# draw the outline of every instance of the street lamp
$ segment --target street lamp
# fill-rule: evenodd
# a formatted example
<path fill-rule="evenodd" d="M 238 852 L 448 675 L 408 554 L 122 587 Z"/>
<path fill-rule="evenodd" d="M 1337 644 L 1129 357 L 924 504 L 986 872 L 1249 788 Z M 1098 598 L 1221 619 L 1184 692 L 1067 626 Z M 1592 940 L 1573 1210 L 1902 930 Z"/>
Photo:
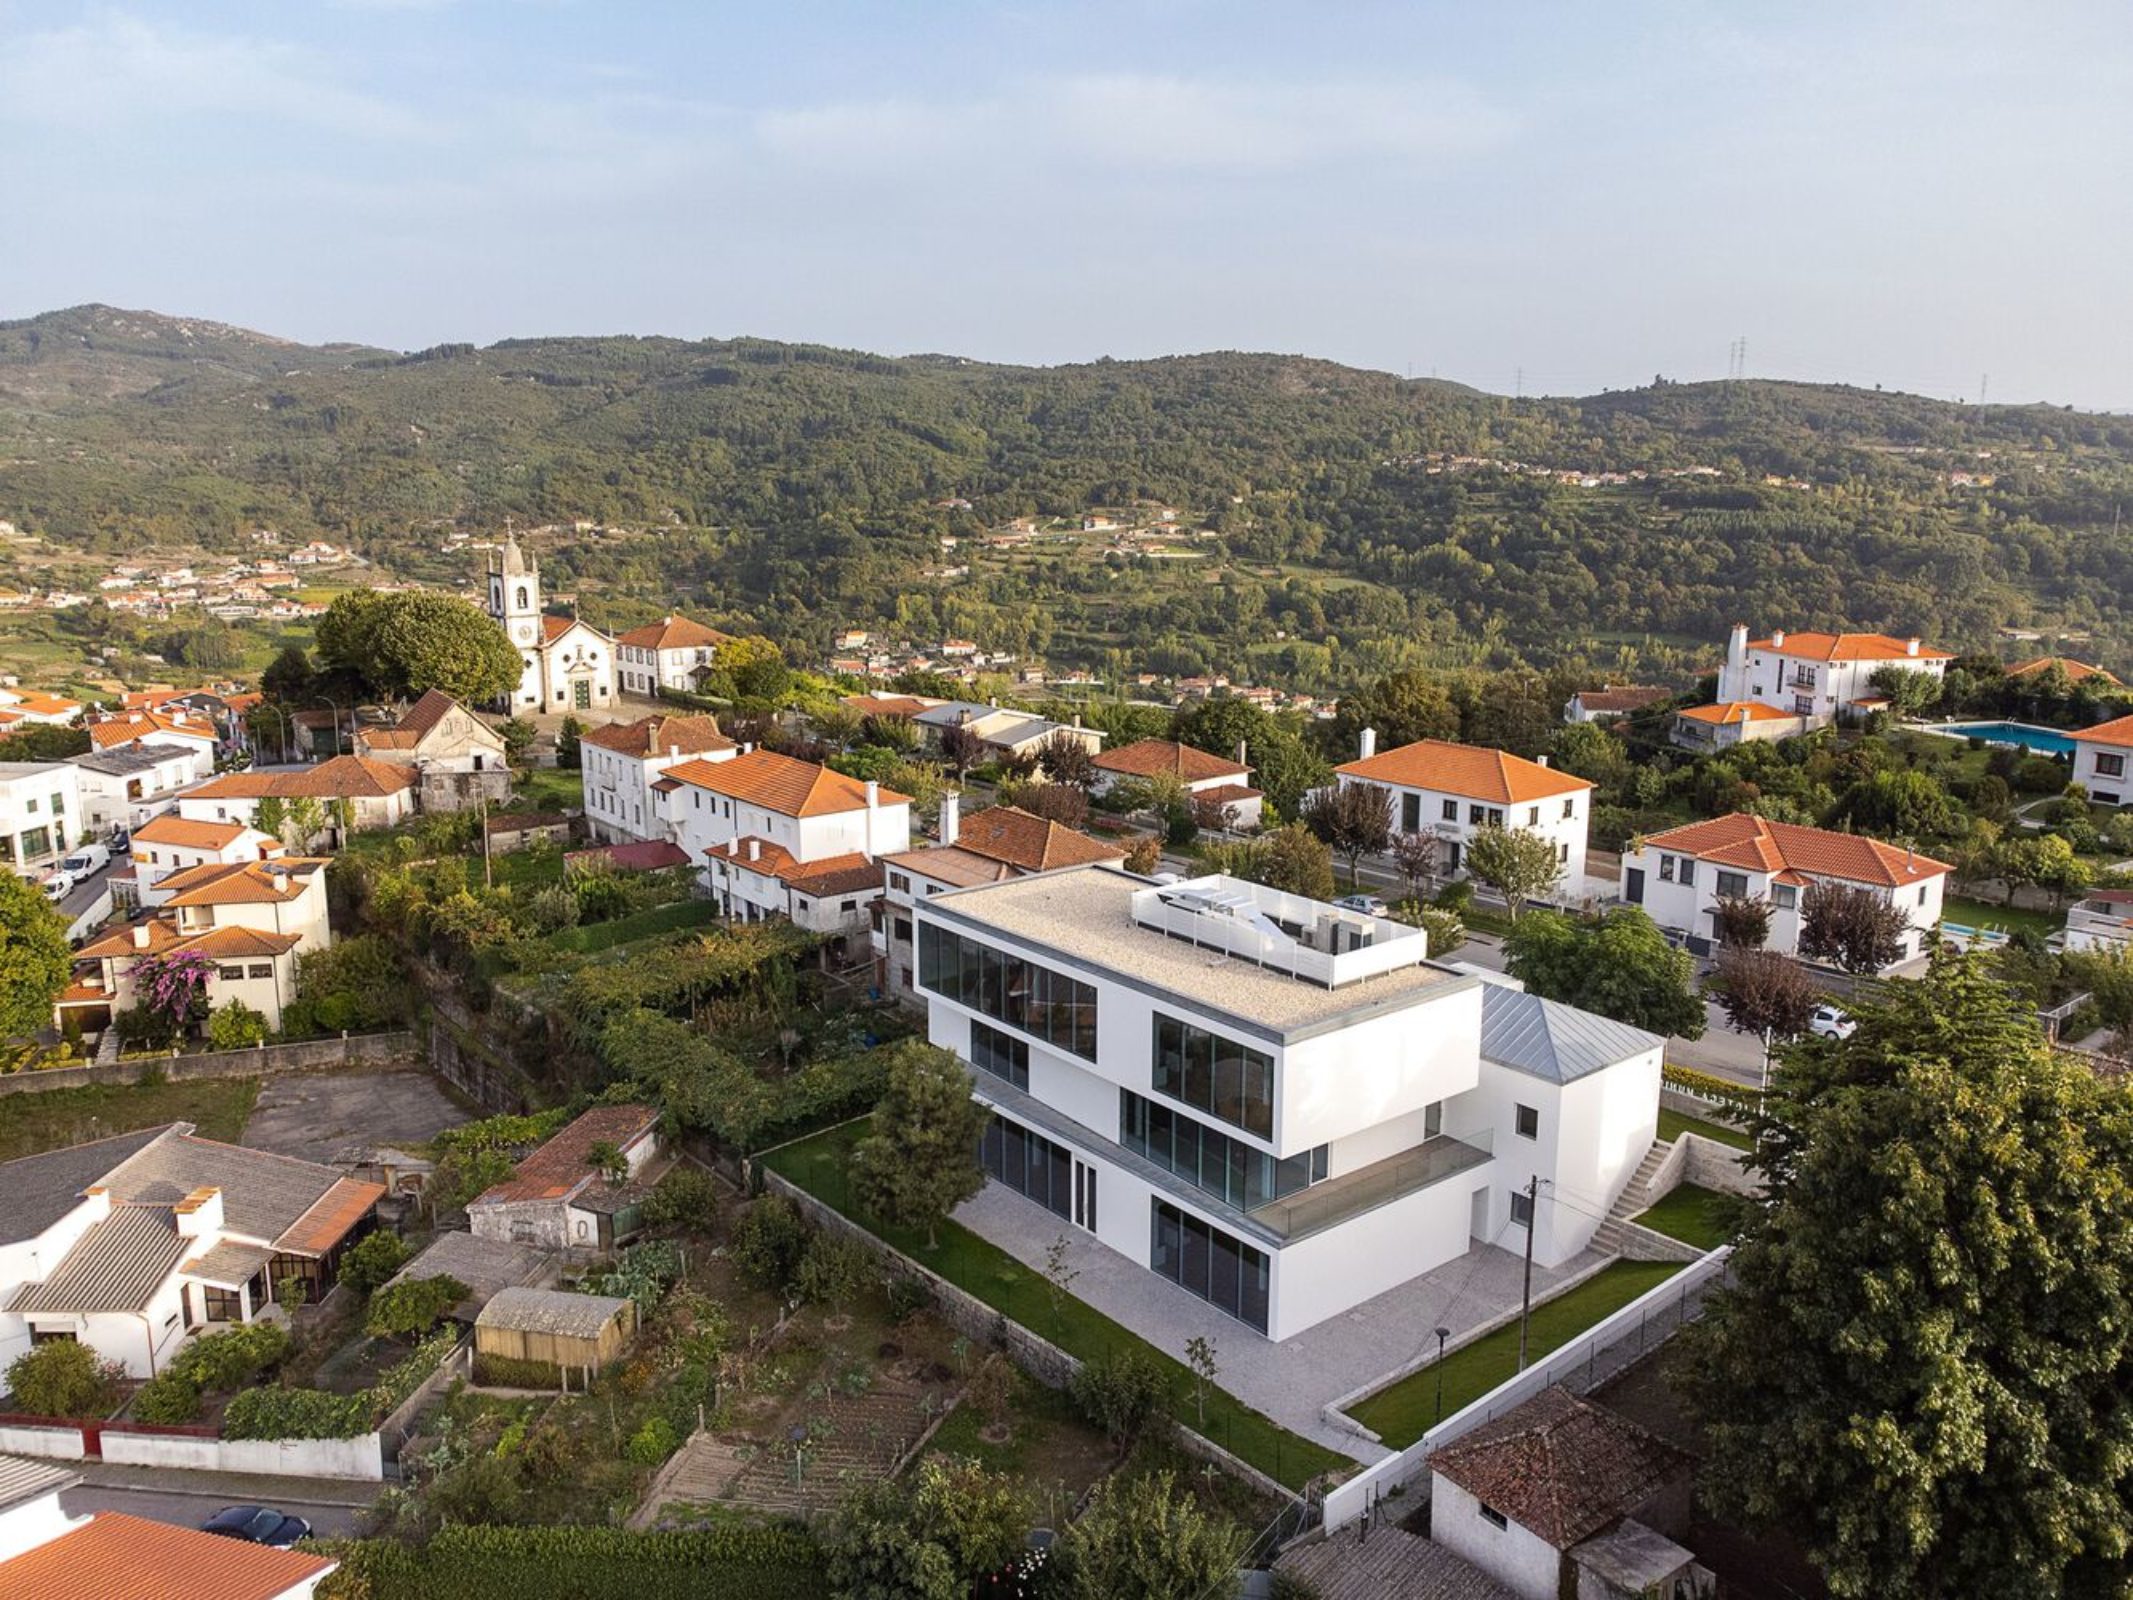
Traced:
<path fill-rule="evenodd" d="M 1438 1345 L 1436 1364 L 1436 1422 L 1441 1422 L 1443 1417 L 1443 1363 L 1446 1344 L 1451 1331 L 1448 1327 L 1438 1326 L 1434 1330 Z"/>

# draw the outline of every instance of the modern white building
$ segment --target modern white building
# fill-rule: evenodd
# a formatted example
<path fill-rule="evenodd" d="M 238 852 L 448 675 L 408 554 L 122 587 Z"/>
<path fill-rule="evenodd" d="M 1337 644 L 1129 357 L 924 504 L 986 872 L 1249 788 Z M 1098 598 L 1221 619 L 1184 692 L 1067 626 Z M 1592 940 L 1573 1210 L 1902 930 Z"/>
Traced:
<path fill-rule="evenodd" d="M 1403 833 L 1432 833 L 1441 841 L 1439 873 L 1447 879 L 1462 872 L 1464 852 L 1477 832 L 1486 827 L 1526 830 L 1548 839 L 1555 847 L 1563 881 L 1574 887 L 1585 875 L 1592 782 L 1499 750 L 1431 739 L 1377 752 L 1375 730 L 1362 730 L 1358 759 L 1334 769 L 1340 785 L 1370 784 L 1389 789 L 1394 797 L 1394 828 Z"/>
<path fill-rule="evenodd" d="M 910 846 L 910 799 L 871 781 L 862 782 L 817 764 L 759 749 L 723 760 L 693 759 L 670 766 L 650 786 L 660 800 L 664 834 L 702 865 L 702 880 L 727 916 L 753 922 L 780 914 L 813 931 L 865 937 L 881 887 L 879 858 Z"/>
<path fill-rule="evenodd" d="M 2085 787 L 2091 800 L 2100 804 L 2121 805 L 2133 798 L 2133 783 L 2128 782 L 2128 762 L 2133 759 L 2133 715 L 2115 719 L 2073 734 L 2074 746 L 2072 781 Z"/>
<path fill-rule="evenodd" d="M 1557 1265 L 1581 1252 L 1654 1139 L 1660 1068 L 1659 1039 L 1430 962 L 1423 930 L 1222 876 L 1160 884 L 1098 864 L 954 890 L 912 902 L 930 1039 L 973 1065 L 976 1096 L 995 1112 L 980 1153 L 991 1178 L 1273 1340 L 1283 1340 L 1465 1253 L 1476 1240 L 1522 1250 L 1531 1224 L 1535 1260 Z M 1526 1189 L 1541 1178 L 1537 1224 Z"/>
<path fill-rule="evenodd" d="M 1886 701 L 1870 684 L 1874 674 L 1885 668 L 1900 668 L 1941 680 L 1954 657 L 1950 652 L 1927 646 L 1917 637 L 1901 639 L 1877 633 L 1773 632 L 1768 638 L 1751 640 L 1746 625 L 1737 623 L 1731 630 L 1716 697 L 1719 704 L 1751 700 L 1806 719 L 1815 727 L 1886 707 Z"/>
<path fill-rule="evenodd" d="M 154 1377 L 191 1333 L 257 1319 L 284 1277 L 301 1278 L 314 1305 L 335 1285 L 342 1248 L 369 1232 L 384 1186 L 345 1177 L 330 1167 L 195 1137 L 192 1126 L 182 1122 L 0 1163 L 0 1300 L 0 1369 L 44 1338 L 75 1338 L 138 1379 Z"/>
<path fill-rule="evenodd" d="M 81 803 L 81 826 L 84 837 L 100 837 L 121 829 L 130 831 L 175 807 L 177 794 L 199 779 L 197 756 L 191 751 L 162 744 L 142 743 L 90 751 L 67 759 L 76 770 Z"/>
<path fill-rule="evenodd" d="M 739 746 L 723 735 L 711 715 L 654 715 L 624 724 L 610 724 L 587 731 L 580 740 L 581 779 L 586 820 L 595 838 L 608 842 L 665 838 L 659 802 L 651 787 L 661 773 L 685 760 L 726 761 L 739 753 Z"/>
<path fill-rule="evenodd" d="M 616 645 L 607 635 L 576 618 L 551 617 L 543 613 L 538 562 L 524 553 L 510 534 L 503 545 L 488 552 L 486 608 L 520 654 L 524 670 L 508 707 L 514 713 L 569 713 L 608 708 L 615 701 Z"/>
<path fill-rule="evenodd" d="M 1879 840 L 1736 813 L 1647 836 L 1622 855 L 1620 891 L 1625 903 L 1643 908 L 1659 925 L 1698 939 L 1712 939 L 1720 899 L 1764 899 L 1772 906 L 1766 948 L 1797 954 L 1803 906 L 1808 889 L 1820 882 L 1863 890 L 1904 909 L 1908 925 L 1896 966 L 1928 952 L 1941 914 L 1949 864 Z"/>
<path fill-rule="evenodd" d="M 0 869 L 10 869 L 24 875 L 36 875 L 57 864 L 83 832 L 78 770 L 68 763 L 0 762 Z"/>
<path fill-rule="evenodd" d="M 2118 952 L 2133 949 L 2133 891 L 2123 890 L 2094 890 L 2068 909 L 2063 945 L 2068 951 L 2092 951 Z"/>
<path fill-rule="evenodd" d="M 659 621 L 625 632 L 616 639 L 623 692 L 649 698 L 663 688 L 688 692 L 699 688 L 701 675 L 710 668 L 717 648 L 732 637 L 685 617 L 671 614 Z"/>

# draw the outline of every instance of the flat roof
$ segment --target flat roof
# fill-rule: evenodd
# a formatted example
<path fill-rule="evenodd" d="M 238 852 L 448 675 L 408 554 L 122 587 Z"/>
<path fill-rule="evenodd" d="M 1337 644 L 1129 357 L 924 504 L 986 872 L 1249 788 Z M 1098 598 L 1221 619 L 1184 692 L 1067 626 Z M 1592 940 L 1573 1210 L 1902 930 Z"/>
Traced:
<path fill-rule="evenodd" d="M 1480 980 L 1424 960 L 1332 989 L 1146 928 L 1135 919 L 1132 897 L 1150 881 L 1106 864 L 1090 864 L 946 892 L 915 904 L 925 915 L 1017 940 L 1039 961 L 1048 955 L 1143 990 L 1165 1003 L 1185 1006 L 1247 1025 L 1265 1037 L 1289 1042 L 1477 986 Z"/>

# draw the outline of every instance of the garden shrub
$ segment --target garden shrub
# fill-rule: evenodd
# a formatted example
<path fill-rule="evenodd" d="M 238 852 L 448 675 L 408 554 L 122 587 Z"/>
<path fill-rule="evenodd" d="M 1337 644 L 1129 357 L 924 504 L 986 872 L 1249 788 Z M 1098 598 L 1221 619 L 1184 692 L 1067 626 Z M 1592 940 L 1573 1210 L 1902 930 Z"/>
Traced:
<path fill-rule="evenodd" d="M 319 1586 L 318 1600 L 505 1600 L 819 1600 L 829 1592 L 817 1543 L 802 1525 L 733 1520 L 703 1530 L 639 1533 L 609 1527 L 454 1525 L 442 1529 L 420 1549 L 389 1539 L 333 1542 L 321 1550 L 343 1564 Z"/>
<path fill-rule="evenodd" d="M 707 1236 L 715 1226 L 719 1197 L 716 1183 L 710 1174 L 697 1167 L 683 1163 L 672 1168 L 642 1204 L 641 1216 L 648 1227 L 667 1228 Z"/>
<path fill-rule="evenodd" d="M 472 1292 L 467 1285 L 452 1276 L 438 1275 L 404 1281 L 379 1290 L 371 1299 L 365 1329 L 373 1337 L 406 1337 L 426 1333 Z"/>
<path fill-rule="evenodd" d="M 7 1368 L 7 1387 L 13 1410 L 33 1415 L 66 1418 L 98 1418 L 108 1416 L 117 1405 L 125 1373 L 119 1363 L 101 1360 L 91 1348 L 74 1340 L 56 1340 L 35 1346 Z"/>
<path fill-rule="evenodd" d="M 388 1231 L 374 1231 L 363 1238 L 344 1256 L 339 1281 L 356 1295 L 368 1296 L 389 1281 L 411 1257 L 411 1248 L 395 1233 Z"/>
<path fill-rule="evenodd" d="M 263 1041 L 268 1030 L 264 1015 L 234 996 L 222 1006 L 214 1009 L 207 1018 L 206 1031 L 208 1041 L 215 1050 L 231 1050 L 249 1048 Z"/>
<path fill-rule="evenodd" d="M 793 1201 L 781 1195 L 767 1195 L 756 1201 L 734 1229 L 730 1253 L 737 1269 L 755 1286 L 784 1295 L 792 1289 L 813 1231 Z"/>
<path fill-rule="evenodd" d="M 655 1467 L 665 1462 L 680 1446 L 680 1438 L 674 1425 L 663 1416 L 655 1415 L 646 1420 L 629 1440 L 625 1452 L 629 1460 L 641 1466 Z"/>
<path fill-rule="evenodd" d="M 145 1423 L 164 1425 L 184 1424 L 195 1421 L 202 1411 L 202 1396 L 198 1387 L 175 1370 L 169 1370 L 152 1379 L 136 1393 L 131 1408 L 132 1419 Z"/>
<path fill-rule="evenodd" d="M 792 1289 L 799 1298 L 813 1304 L 843 1306 L 882 1270 L 876 1254 L 854 1238 L 817 1229 L 807 1243 L 792 1279 Z"/>
<path fill-rule="evenodd" d="M 294 1344 L 291 1336 L 280 1323 L 260 1321 L 200 1336 L 185 1344 L 171 1362 L 168 1370 L 205 1392 L 233 1391 L 250 1383 L 281 1364 Z"/>
<path fill-rule="evenodd" d="M 508 1388 L 554 1389 L 560 1386 L 560 1372 L 553 1363 L 496 1356 L 477 1351 L 474 1362 L 474 1378 L 478 1384 Z"/>
<path fill-rule="evenodd" d="M 1121 1450 L 1137 1439 L 1168 1399 L 1170 1377 L 1152 1355 L 1140 1348 L 1129 1347 L 1108 1352 L 1084 1363 L 1070 1381 L 1069 1394 L 1088 1421 L 1099 1427 Z"/>

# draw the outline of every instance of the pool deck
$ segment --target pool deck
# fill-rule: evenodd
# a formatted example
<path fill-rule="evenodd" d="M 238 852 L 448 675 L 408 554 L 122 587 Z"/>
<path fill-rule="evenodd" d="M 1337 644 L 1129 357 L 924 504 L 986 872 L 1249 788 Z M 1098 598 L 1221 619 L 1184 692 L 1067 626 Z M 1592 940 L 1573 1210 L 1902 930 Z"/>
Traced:
<path fill-rule="evenodd" d="M 1999 719 L 1952 723 L 1916 725 L 1913 731 L 1933 734 L 1953 739 L 1977 739 L 1987 743 L 2009 745 L 2048 755 L 2068 755 L 2075 749 L 2073 736 L 2069 731 Z"/>

